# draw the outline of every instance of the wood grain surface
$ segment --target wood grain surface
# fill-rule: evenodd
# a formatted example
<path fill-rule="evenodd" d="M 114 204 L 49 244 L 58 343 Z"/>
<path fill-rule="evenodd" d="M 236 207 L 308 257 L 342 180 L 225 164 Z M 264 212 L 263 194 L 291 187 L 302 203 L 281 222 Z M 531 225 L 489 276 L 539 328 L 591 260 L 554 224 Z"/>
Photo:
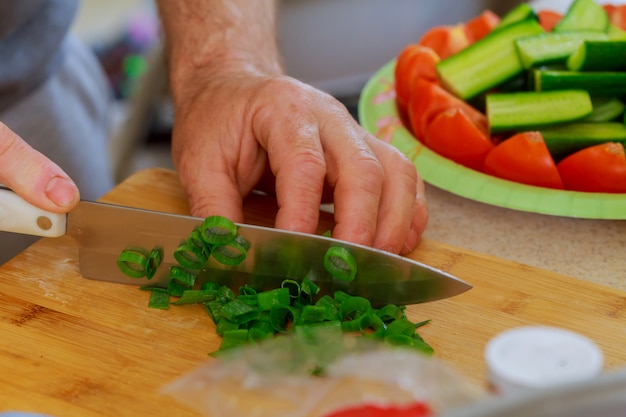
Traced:
<path fill-rule="evenodd" d="M 164 311 L 147 308 L 148 294 L 135 287 L 82 279 L 78 271 L 76 246 L 69 237 L 41 240 L 0 268 L 0 410 L 25 410 L 50 414 L 58 417 L 121 416 L 182 417 L 198 415 L 158 392 L 167 383 L 208 360 L 208 354 L 219 346 L 220 340 L 210 319 L 200 306 L 187 306 Z M 437 355 L 471 382 L 485 386 L 487 377 L 482 352 L 489 339 L 505 329 L 528 324 L 552 325 L 572 330 L 589 337 L 601 347 L 605 355 L 606 369 L 617 369 L 626 365 L 626 292 L 483 255 L 425 239 L 410 257 L 456 275 L 475 286 L 472 290 L 451 299 L 407 307 L 412 320 L 433 319 L 419 332 L 435 349 Z M 173 170 L 150 169 L 133 175 L 105 196 L 101 201 L 188 215 L 186 197 Z M 246 222 L 270 226 L 276 209 L 272 198 L 254 195 L 246 201 Z M 332 217 L 322 212 L 319 231 L 332 227 Z"/>

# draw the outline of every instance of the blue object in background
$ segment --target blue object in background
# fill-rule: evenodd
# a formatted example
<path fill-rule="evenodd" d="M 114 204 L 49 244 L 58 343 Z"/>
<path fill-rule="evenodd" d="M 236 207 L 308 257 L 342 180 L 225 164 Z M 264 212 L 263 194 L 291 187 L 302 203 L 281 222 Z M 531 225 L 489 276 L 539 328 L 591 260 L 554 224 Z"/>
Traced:
<path fill-rule="evenodd" d="M 42 414 L 25 412 L 17 412 L 10 411 L 6 412 L 0 412 L 0 417 L 53 417 L 51 416 Z"/>

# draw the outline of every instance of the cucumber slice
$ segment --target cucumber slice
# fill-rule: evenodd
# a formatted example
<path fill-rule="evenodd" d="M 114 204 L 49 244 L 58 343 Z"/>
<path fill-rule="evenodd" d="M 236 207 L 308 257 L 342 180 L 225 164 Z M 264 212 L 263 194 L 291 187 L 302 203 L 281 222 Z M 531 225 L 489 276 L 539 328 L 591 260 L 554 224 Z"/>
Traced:
<path fill-rule="evenodd" d="M 609 142 L 619 142 L 626 145 L 626 125 L 619 122 L 593 123 L 579 123 L 577 122 L 543 128 L 539 130 L 543 137 L 547 147 L 555 160 L 559 160 L 581 149 L 598 144 Z"/>
<path fill-rule="evenodd" d="M 603 41 L 597 40 L 586 40 L 581 43 L 567 60 L 566 65 L 569 70 L 578 71 L 609 71 L 620 70 L 626 68 L 626 40 L 607 40 Z"/>
<path fill-rule="evenodd" d="M 537 129 L 544 126 L 569 122 L 581 119 L 591 114 L 593 109 L 590 97 L 586 91 L 578 90 L 565 90 L 563 91 L 502 93 L 487 95 L 486 102 L 487 116 L 491 132 L 496 133 L 510 131 L 517 131 L 529 129 Z"/>
<path fill-rule="evenodd" d="M 555 32 L 561 32 L 575 30 L 595 30 L 605 32 L 609 25 L 609 19 L 608 15 L 601 5 L 593 0 L 574 0 L 565 14 L 552 30 Z"/>
<path fill-rule="evenodd" d="M 472 98 L 522 73 L 524 69 L 520 61 L 515 44 L 515 40 L 523 36 L 530 36 L 545 32 L 535 19 L 526 19 L 493 32 L 460 52 L 437 63 L 437 71 L 444 87 L 462 99 L 467 100 Z"/>
<path fill-rule="evenodd" d="M 522 3 L 516 6 L 503 16 L 500 21 L 493 30 L 498 30 L 505 27 L 517 22 L 525 20 L 530 18 L 533 19 L 538 20 L 537 14 L 533 8 L 526 3 Z"/>
<path fill-rule="evenodd" d="M 574 31 L 570 32 L 556 33 L 557 32 L 543 33 L 538 35 L 520 38 L 515 41 L 518 52 L 522 63 L 525 69 L 529 69 L 541 65 L 554 63 L 565 62 L 571 54 L 578 50 L 579 46 L 586 40 L 608 40 L 608 36 L 606 33 L 597 31 Z"/>
<path fill-rule="evenodd" d="M 626 72 L 608 72 L 602 71 L 590 72 L 561 71 L 557 70 L 534 70 L 534 85 L 535 91 L 546 91 L 576 89 L 584 90 L 588 91 L 590 95 L 597 96 L 618 96 L 626 93 Z"/>
<path fill-rule="evenodd" d="M 593 108 L 593 112 L 581 121 L 594 123 L 614 121 L 623 116 L 626 109 L 626 105 L 622 101 L 617 98 L 605 97 L 592 97 L 591 99 Z"/>

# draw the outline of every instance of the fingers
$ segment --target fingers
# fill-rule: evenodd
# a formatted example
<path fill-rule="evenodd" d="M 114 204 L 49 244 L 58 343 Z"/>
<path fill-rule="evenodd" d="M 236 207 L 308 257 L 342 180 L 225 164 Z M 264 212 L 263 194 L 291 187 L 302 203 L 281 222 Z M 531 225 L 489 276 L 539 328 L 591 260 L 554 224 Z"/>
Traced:
<path fill-rule="evenodd" d="M 77 187 L 62 169 L 30 146 L 4 124 L 0 122 L 0 182 L 12 189 L 23 198 L 38 207 L 54 212 L 67 212 L 76 206 L 79 201 L 79 192 Z"/>
<path fill-rule="evenodd" d="M 318 93 L 313 101 L 300 100 L 299 104 L 305 107 L 293 111 L 299 116 L 282 121 L 280 131 L 270 130 L 257 133 L 264 145 L 268 152 L 272 169 L 276 177 L 276 191 L 280 209 L 276 221 L 276 227 L 312 233 L 316 230 L 320 203 L 325 181 L 334 188 L 335 226 L 332 237 L 360 244 L 371 246 L 394 253 L 408 253 L 416 247 L 426 226 L 427 212 L 423 184 L 412 162 L 393 147 L 368 134 L 334 98 Z"/>
<path fill-rule="evenodd" d="M 424 185 L 413 163 L 398 150 L 369 135 L 367 141 L 379 159 L 385 171 L 376 227 L 376 235 L 373 246 L 390 252 L 406 254 L 414 249 L 417 245 L 425 228 L 427 219 L 427 210 L 424 192 Z"/>
<path fill-rule="evenodd" d="M 270 166 L 276 178 L 276 195 L 279 209 L 276 216 L 275 225 L 278 228 L 308 233 L 314 233 L 317 227 L 319 212 L 326 173 L 326 164 L 324 160 L 324 152 L 319 141 L 319 134 L 315 124 L 302 119 L 297 119 L 287 126 L 282 126 L 283 131 L 280 136 L 271 134 L 267 136 L 260 135 L 271 139 L 267 142 Z"/>

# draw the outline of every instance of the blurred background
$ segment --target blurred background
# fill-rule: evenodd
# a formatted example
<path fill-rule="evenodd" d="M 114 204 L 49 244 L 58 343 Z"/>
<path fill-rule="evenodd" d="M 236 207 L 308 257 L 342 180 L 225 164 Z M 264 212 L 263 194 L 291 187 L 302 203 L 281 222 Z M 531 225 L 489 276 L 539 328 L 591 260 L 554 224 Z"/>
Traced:
<path fill-rule="evenodd" d="M 441 24 L 454 24 L 475 16 L 487 8 L 501 15 L 511 9 L 520 0 L 283 0 L 281 4 L 278 31 L 280 47 L 288 74 L 330 93 L 342 101 L 355 117 L 359 94 L 366 81 L 407 44 L 418 40 L 428 27 Z M 168 96 L 165 73 L 162 59 L 158 18 L 153 0 L 83 0 L 73 28 L 74 34 L 84 40 L 97 54 L 107 74 L 115 93 L 116 100 L 112 121 L 114 127 L 111 145 L 114 167 L 118 181 L 143 168 L 154 166 L 172 167 L 169 152 L 169 144 L 173 115 Z"/>

